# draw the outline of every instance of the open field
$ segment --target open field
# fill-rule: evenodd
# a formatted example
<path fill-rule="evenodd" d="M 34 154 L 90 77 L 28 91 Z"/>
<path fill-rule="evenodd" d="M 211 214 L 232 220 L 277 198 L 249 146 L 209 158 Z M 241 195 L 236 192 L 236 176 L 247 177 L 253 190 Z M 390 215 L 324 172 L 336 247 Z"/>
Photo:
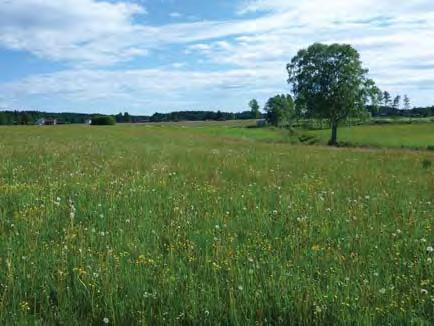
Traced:
<path fill-rule="evenodd" d="M 0 127 L 0 313 L 0 324 L 101 324 L 105 317 L 112 324 L 254 324 L 289 324 L 432 325 L 434 321 L 434 255 L 430 247 L 434 245 L 434 154 L 428 151 L 369 151 L 283 144 L 271 142 L 287 135 L 279 130 L 208 126 L 193 128 L 176 126 L 127 125 L 110 127 L 65 126 L 53 127 Z M 383 144 L 395 144 L 395 130 L 380 138 Z M 372 137 L 377 127 L 364 127 L 363 137 Z M 431 137 L 412 140 L 407 140 L 410 145 L 431 142 Z M 346 131 L 341 129 L 340 136 L 345 139 Z"/>
<path fill-rule="evenodd" d="M 417 124 L 404 124 L 382 125 L 371 125 L 346 128 L 340 128 L 338 131 L 338 137 L 339 141 L 353 146 L 369 146 L 395 148 L 403 148 L 426 149 L 431 146 L 434 150 L 434 123 L 419 123 Z M 330 130 L 321 130 L 317 131 L 309 131 L 308 133 L 320 139 L 321 144 L 326 144 L 330 138 Z"/>
<path fill-rule="evenodd" d="M 434 123 L 424 123 L 421 122 L 412 124 L 365 125 L 350 127 L 342 127 L 338 129 L 338 141 L 345 146 L 354 147 L 363 147 L 388 148 L 395 149 L 400 148 L 425 150 L 434 148 Z M 248 121 L 241 123 L 231 122 L 231 124 L 220 123 L 219 125 L 203 123 L 205 124 L 195 123 L 195 129 L 190 129 L 190 132 L 212 135 L 219 137 L 229 137 L 247 140 L 275 143 L 298 143 L 326 145 L 329 141 L 331 132 L 329 129 L 317 130 L 311 130 L 297 129 L 292 133 L 283 128 L 248 128 L 245 126 L 254 126 L 254 121 Z M 181 123 L 171 126 L 186 127 L 186 125 Z M 165 124 L 161 124 L 160 127 L 167 127 L 172 125 Z"/>

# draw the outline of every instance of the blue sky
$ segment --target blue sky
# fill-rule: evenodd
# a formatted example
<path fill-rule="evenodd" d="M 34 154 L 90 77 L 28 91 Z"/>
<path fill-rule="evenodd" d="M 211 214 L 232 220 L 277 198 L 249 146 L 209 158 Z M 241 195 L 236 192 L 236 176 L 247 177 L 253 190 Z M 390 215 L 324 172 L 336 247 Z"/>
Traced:
<path fill-rule="evenodd" d="M 113 113 L 125 111 L 135 114 L 149 114 L 176 110 L 219 109 L 227 111 L 238 111 L 246 109 L 250 98 L 258 98 L 262 105 L 267 98 L 281 92 L 289 92 L 285 66 L 298 50 L 316 42 L 330 42 L 350 43 L 360 51 L 363 61 L 380 88 L 395 94 L 409 94 L 413 105 L 434 105 L 434 6 L 433 0 L 394 1 L 390 0 L 208 0 L 0 0 L 0 107 L 38 110 Z"/>

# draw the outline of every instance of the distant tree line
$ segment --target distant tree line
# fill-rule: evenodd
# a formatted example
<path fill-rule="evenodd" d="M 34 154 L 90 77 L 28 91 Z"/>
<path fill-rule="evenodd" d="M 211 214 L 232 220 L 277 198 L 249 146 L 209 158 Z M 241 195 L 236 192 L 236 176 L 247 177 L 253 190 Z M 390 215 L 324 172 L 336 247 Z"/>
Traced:
<path fill-rule="evenodd" d="M 73 113 L 56 113 L 37 111 L 28 111 L 6 110 L 2 111 L 0 107 L 0 125 L 31 125 L 40 119 L 56 119 L 59 124 L 81 124 L 100 116 L 99 114 Z M 149 121 L 150 117 L 148 116 L 133 116 L 126 112 L 110 116 L 118 123 L 133 123 Z"/>
<path fill-rule="evenodd" d="M 241 112 L 237 113 L 233 113 L 218 111 L 178 111 L 180 112 L 162 113 L 156 113 L 150 117 L 149 122 L 165 122 L 188 121 L 200 121 L 213 120 L 217 121 L 234 120 L 241 120 L 256 119 L 258 112 L 246 111 Z"/>
<path fill-rule="evenodd" d="M 367 106 L 368 111 L 370 112 L 373 117 L 427 117 L 434 116 L 434 106 L 428 107 L 416 107 L 412 108 L 410 98 L 406 95 L 402 96 L 398 94 L 392 98 L 392 95 L 387 91 L 378 93 L 378 106 Z"/>
<path fill-rule="evenodd" d="M 164 122 L 191 121 L 202 121 L 211 120 L 218 121 L 233 120 L 266 119 L 270 125 L 279 126 L 290 126 L 295 120 L 316 118 L 312 111 L 304 110 L 302 106 L 297 106 L 292 96 L 288 94 L 282 94 L 271 97 L 265 104 L 261 114 L 259 102 L 255 98 L 249 102 L 250 111 L 244 111 L 236 113 L 217 111 L 183 111 L 167 113 L 156 113 L 151 116 L 139 115 L 132 115 L 126 112 L 110 116 L 118 123 Z M 74 113 L 56 113 L 37 111 L 28 111 L 6 110 L 2 111 L 0 107 L 0 125 L 31 125 L 40 119 L 57 119 L 59 124 L 80 124 L 99 116 L 98 114 Z M 406 96 L 403 97 L 402 107 L 401 104 L 401 96 L 397 95 L 393 100 L 388 92 L 385 92 L 378 98 L 379 106 L 367 105 L 367 113 L 374 117 L 429 117 L 434 116 L 434 106 L 428 107 L 420 107 L 410 108 L 410 99 Z"/>
<path fill-rule="evenodd" d="M 42 119 L 57 119 L 61 123 L 69 124 L 78 123 L 83 123 L 87 120 L 92 118 L 93 114 L 69 113 L 52 113 L 37 111 L 5 111 L 0 111 L 0 125 L 29 125 L 34 124 L 37 120 Z"/>

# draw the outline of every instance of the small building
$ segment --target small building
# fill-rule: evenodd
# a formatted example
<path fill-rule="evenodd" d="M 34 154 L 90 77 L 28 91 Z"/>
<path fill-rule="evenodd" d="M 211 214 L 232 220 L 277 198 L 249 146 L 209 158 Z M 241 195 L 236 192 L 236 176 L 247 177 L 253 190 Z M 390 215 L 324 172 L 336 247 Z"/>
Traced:
<path fill-rule="evenodd" d="M 92 124 L 92 120 L 90 119 L 86 119 L 84 123 L 87 125 L 91 125 Z"/>
<path fill-rule="evenodd" d="M 265 127 L 266 125 L 266 120 L 264 119 L 260 119 L 256 121 L 256 126 L 259 128 Z"/>
<path fill-rule="evenodd" d="M 43 126 L 44 125 L 57 125 L 57 119 L 53 119 L 41 118 L 42 119 L 38 119 L 35 123 L 35 125 Z"/>

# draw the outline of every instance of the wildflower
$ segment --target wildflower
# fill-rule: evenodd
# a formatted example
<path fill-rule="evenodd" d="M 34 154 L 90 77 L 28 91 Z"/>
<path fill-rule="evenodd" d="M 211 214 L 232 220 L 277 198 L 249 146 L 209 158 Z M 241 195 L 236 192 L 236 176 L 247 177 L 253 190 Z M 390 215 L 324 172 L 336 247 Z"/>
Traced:
<path fill-rule="evenodd" d="M 379 290 L 380 294 L 385 294 L 386 293 L 386 289 L 384 288 L 383 288 Z"/>
<path fill-rule="evenodd" d="M 320 250 L 320 246 L 315 244 L 315 246 L 314 244 L 311 248 L 312 251 L 319 251 Z"/>
<path fill-rule="evenodd" d="M 23 312 L 26 312 L 30 310 L 30 307 L 28 302 L 24 301 L 20 303 L 20 307 Z"/>
<path fill-rule="evenodd" d="M 239 284 L 238 289 L 239 291 L 243 291 L 243 287 L 240 285 Z"/>
<path fill-rule="evenodd" d="M 428 294 L 428 290 L 424 289 L 421 289 L 421 294 L 426 295 Z"/>
<path fill-rule="evenodd" d="M 219 225 L 215 225 L 215 229 L 219 230 L 220 228 L 220 226 Z"/>
<path fill-rule="evenodd" d="M 430 254 L 434 252 L 434 248 L 432 246 L 428 246 L 426 250 L 428 254 L 429 253 Z"/>
<path fill-rule="evenodd" d="M 104 324 L 108 324 L 109 322 L 109 320 L 106 316 L 104 319 L 103 317 L 103 322 Z"/>

